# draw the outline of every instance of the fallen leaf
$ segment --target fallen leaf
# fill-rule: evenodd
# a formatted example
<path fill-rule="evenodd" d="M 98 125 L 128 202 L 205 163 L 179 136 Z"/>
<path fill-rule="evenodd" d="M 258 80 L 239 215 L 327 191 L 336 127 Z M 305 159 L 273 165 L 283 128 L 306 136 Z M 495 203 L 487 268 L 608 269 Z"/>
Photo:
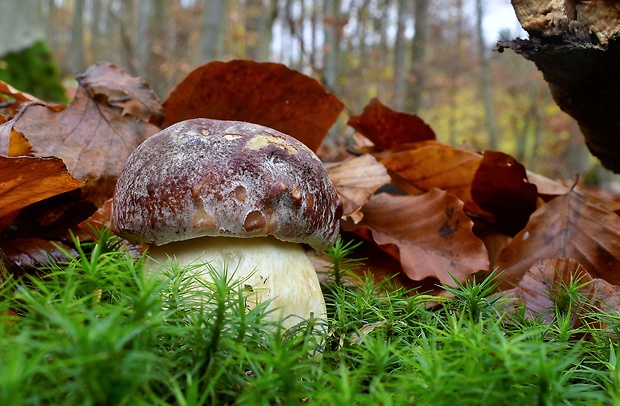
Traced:
<path fill-rule="evenodd" d="M 568 187 L 561 183 L 548 178 L 536 173 L 527 170 L 526 172 L 528 180 L 537 187 L 538 194 L 546 201 L 548 201 L 555 197 L 568 193 L 570 191 L 570 187 Z"/>
<path fill-rule="evenodd" d="M 243 60 L 234 60 L 229 62 L 213 62 L 203 65 L 192 72 L 173 90 L 163 105 L 167 115 L 162 126 L 166 127 L 183 120 L 200 117 L 215 119 L 243 121 L 259 124 L 275 129 L 298 139 L 315 152 L 343 109 L 343 104 L 335 95 L 327 93 L 322 85 L 314 79 L 281 64 Z"/>
<path fill-rule="evenodd" d="M 25 274 L 37 273 L 41 267 L 48 265 L 53 262 L 57 263 L 70 260 L 72 256 L 78 255 L 74 249 L 59 241 L 52 241 L 34 238 L 24 239 L 19 238 L 4 242 L 2 248 L 8 259 L 9 263 L 10 271 L 14 276 L 18 277 Z M 66 253 L 71 255 L 67 257 Z"/>
<path fill-rule="evenodd" d="M 54 103 L 47 103 L 28 93 L 20 91 L 9 84 L 0 80 L 0 94 L 11 96 L 12 100 L 6 103 L 0 110 L 6 113 L 10 117 L 15 116 L 24 104 L 33 103 L 37 103 L 48 106 L 52 109 L 60 110 L 64 108 L 64 104 Z M 0 96 L 0 101 L 4 99 L 4 98 Z"/>
<path fill-rule="evenodd" d="M 574 282 L 587 285 L 578 290 L 587 299 L 593 299 L 594 287 L 591 283 L 593 280 L 589 273 L 575 260 L 564 258 L 554 258 L 552 259 L 536 260 L 532 266 L 523 276 L 516 287 L 503 293 L 512 295 L 525 307 L 526 317 L 533 319 L 540 318 L 547 323 L 551 322 L 555 316 L 556 306 L 554 299 L 560 303 L 559 296 L 563 287 L 569 286 Z M 578 314 L 583 309 L 575 308 L 573 313 Z M 572 304 L 578 306 L 584 302 L 580 302 Z"/>
<path fill-rule="evenodd" d="M 0 155 L 9 157 L 26 156 L 31 154 L 32 146 L 24 136 L 13 128 L 14 123 L 20 118 L 24 111 L 22 109 L 17 115 L 10 120 L 0 124 Z"/>
<path fill-rule="evenodd" d="M 418 196 L 394 196 L 384 193 L 374 195 L 369 202 L 362 207 L 363 219 L 357 224 L 347 221 L 342 222 L 343 230 L 353 232 L 365 239 L 373 242 L 400 262 L 404 271 L 410 279 L 418 281 L 431 277 L 453 287 L 455 283 L 450 274 L 458 280 L 463 281 L 473 274 L 481 270 L 488 270 L 489 262 L 487 252 L 481 240 L 474 236 L 472 230 L 473 222 L 463 211 L 463 203 L 455 196 L 438 189 L 431 189 L 428 193 Z"/>
<path fill-rule="evenodd" d="M 380 162 L 386 166 L 394 184 L 409 194 L 418 194 L 434 188 L 439 188 L 455 195 L 465 203 L 465 211 L 479 215 L 488 215 L 476 204 L 471 195 L 471 185 L 482 158 L 480 154 L 465 149 L 453 147 L 438 143 L 428 143 L 419 148 L 402 150 L 391 153 L 387 150 Z"/>
<path fill-rule="evenodd" d="M 361 115 L 349 117 L 348 124 L 363 135 L 373 143 L 378 150 L 386 150 L 404 143 L 410 143 L 435 139 L 435 132 L 421 118 L 414 114 L 410 114 L 396 111 L 382 104 L 378 98 L 373 98 L 365 107 Z"/>
<path fill-rule="evenodd" d="M 93 70 L 89 69 L 85 75 L 78 77 L 79 86 L 72 102 L 66 109 L 58 112 L 37 104 L 27 105 L 15 121 L 9 122 L 0 126 L 0 136 L 6 137 L 7 127 L 25 137 L 31 143 L 34 153 L 38 156 L 54 156 L 62 158 L 71 174 L 76 178 L 88 181 L 83 194 L 98 206 L 112 195 L 116 178 L 120 172 L 128 155 L 145 139 L 160 129 L 138 117 L 126 113 L 123 107 L 110 103 L 110 96 L 113 92 L 112 78 L 116 77 L 118 85 L 116 89 L 119 94 L 126 94 L 131 98 L 140 98 L 139 102 L 149 107 L 152 103 L 152 92 L 144 88 L 141 81 L 131 77 L 113 64 L 98 64 Z M 96 73 L 103 76 L 102 84 L 97 80 Z"/>
<path fill-rule="evenodd" d="M 381 164 L 371 155 L 366 154 L 355 158 L 340 162 L 325 165 L 328 175 L 337 189 L 343 202 L 343 217 L 354 216 L 357 221 L 361 220 L 361 214 L 359 210 L 380 187 L 390 182 L 390 178 L 385 167 Z"/>
<path fill-rule="evenodd" d="M 9 84 L 1 80 L 0 81 L 0 93 L 12 96 L 14 99 L 24 102 L 39 102 L 43 103 L 43 101 L 32 95 L 28 93 L 20 91 L 15 88 Z"/>
<path fill-rule="evenodd" d="M 112 198 L 110 198 L 94 213 L 87 219 L 79 223 L 77 229 L 73 232 L 80 241 L 89 241 L 94 240 L 95 236 L 92 231 L 97 231 L 103 228 L 111 229 L 111 224 L 110 220 L 112 211 Z"/>
<path fill-rule="evenodd" d="M 68 173 L 61 159 L 57 158 L 17 157 L 0 157 L 0 217 L 4 217 L 36 202 L 83 186 L 83 182 L 76 179 Z"/>
<path fill-rule="evenodd" d="M 122 115 L 131 115 L 137 117 L 146 122 L 151 121 L 159 125 L 163 119 L 164 111 L 157 96 L 142 78 L 128 75 L 118 66 L 108 62 L 99 62 L 90 66 L 83 74 L 77 75 L 77 79 L 81 86 L 85 88 L 93 99 L 105 97 L 108 104 L 122 109 Z"/>
<path fill-rule="evenodd" d="M 537 204 L 537 189 L 535 185 L 529 183 L 524 166 L 508 154 L 492 151 L 485 151 L 471 184 L 471 194 L 474 201 L 481 209 L 492 214 L 495 223 L 499 229 L 509 235 L 514 235 L 524 228 L 531 214 L 535 211 Z"/>
<path fill-rule="evenodd" d="M 538 259 L 553 258 L 567 258 L 572 259 L 583 265 L 595 278 L 602 278 L 613 284 L 620 285 L 620 243 L 620 218 L 612 211 L 607 202 L 590 197 L 573 189 L 569 193 L 559 196 L 538 208 L 532 215 L 526 227 L 520 231 L 499 255 L 497 263 L 498 268 L 503 271 L 504 287 L 508 288 L 516 284 Z"/>

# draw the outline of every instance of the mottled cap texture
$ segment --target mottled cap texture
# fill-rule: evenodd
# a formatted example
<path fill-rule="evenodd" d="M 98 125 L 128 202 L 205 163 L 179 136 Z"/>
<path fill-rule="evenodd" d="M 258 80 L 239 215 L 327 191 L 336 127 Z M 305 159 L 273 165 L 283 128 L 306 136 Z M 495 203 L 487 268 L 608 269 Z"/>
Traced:
<path fill-rule="evenodd" d="M 252 123 L 206 119 L 192 119 L 175 124 L 148 138 L 129 157 L 119 177 L 113 199 L 112 231 L 134 243 L 148 243 L 158 245 L 205 236 L 222 236 L 246 238 L 271 235 L 283 241 L 307 244 L 320 251 L 332 245 L 338 236 L 342 205 L 339 195 L 328 176 L 320 159 L 301 142 L 276 130 Z"/>

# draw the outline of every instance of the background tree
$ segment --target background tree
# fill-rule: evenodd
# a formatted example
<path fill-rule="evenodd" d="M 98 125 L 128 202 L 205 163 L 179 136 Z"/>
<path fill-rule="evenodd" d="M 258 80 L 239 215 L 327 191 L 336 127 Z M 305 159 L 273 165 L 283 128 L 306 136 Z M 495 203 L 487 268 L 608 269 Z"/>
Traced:
<path fill-rule="evenodd" d="M 571 142 L 583 143 L 577 126 L 554 103 L 540 74 L 534 65 L 508 52 L 501 54 L 493 51 L 497 33 L 485 33 L 481 24 L 486 14 L 476 14 L 478 2 L 488 14 L 501 2 L 509 6 L 509 0 L 489 2 L 474 0 L 418 0 L 411 2 L 396 0 L 103 0 L 83 1 L 85 18 L 83 35 L 85 66 L 100 60 L 109 60 L 146 79 L 164 99 L 171 88 L 201 63 L 213 60 L 249 57 L 283 63 L 323 81 L 346 105 L 345 113 L 333 133 L 335 142 L 344 143 L 353 130 L 345 125 L 347 115 L 360 113 L 371 97 L 378 97 L 386 105 L 418 114 L 433 127 L 440 141 L 481 150 L 491 148 L 517 155 L 530 169 L 552 176 L 572 176 L 563 171 Z M 69 64 L 75 0 L 52 0 L 41 2 L 21 2 L 36 4 L 46 23 L 24 26 L 48 28 L 46 32 L 67 83 L 70 87 L 76 70 Z M 16 13 L 0 13 L 0 26 L 6 26 Z M 591 158 L 575 167 L 580 172 L 596 163 Z M 516 33 L 507 33 L 509 38 L 516 37 Z M 501 139 L 489 135 L 501 133 Z"/>

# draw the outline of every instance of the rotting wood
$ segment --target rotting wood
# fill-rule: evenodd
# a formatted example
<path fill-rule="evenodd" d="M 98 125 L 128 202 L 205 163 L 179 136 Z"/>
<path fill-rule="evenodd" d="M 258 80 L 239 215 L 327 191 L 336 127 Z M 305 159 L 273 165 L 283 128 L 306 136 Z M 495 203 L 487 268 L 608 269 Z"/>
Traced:
<path fill-rule="evenodd" d="M 529 34 L 529 39 L 502 40 L 497 43 L 499 53 L 508 48 L 534 62 L 548 84 L 554 99 L 561 109 L 576 119 L 591 151 L 605 167 L 620 174 L 620 87 L 620 2 L 613 0 L 512 0 L 513 7 L 522 26 Z"/>

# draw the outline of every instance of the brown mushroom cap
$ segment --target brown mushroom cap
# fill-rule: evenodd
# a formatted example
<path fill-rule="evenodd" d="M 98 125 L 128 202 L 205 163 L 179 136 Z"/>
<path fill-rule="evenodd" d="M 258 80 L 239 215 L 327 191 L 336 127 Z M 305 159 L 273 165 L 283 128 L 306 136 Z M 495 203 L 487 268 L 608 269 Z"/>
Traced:
<path fill-rule="evenodd" d="M 321 162 L 315 154 L 298 140 L 270 128 L 252 123 L 206 119 L 191 119 L 172 125 L 144 141 L 129 157 L 119 177 L 113 199 L 112 230 L 117 234 L 133 242 L 144 242 L 158 245 L 205 236 L 224 236 L 245 238 L 271 235 L 283 241 L 308 244 L 319 251 L 333 244 L 339 233 L 339 220 L 342 214 L 342 203 Z"/>

